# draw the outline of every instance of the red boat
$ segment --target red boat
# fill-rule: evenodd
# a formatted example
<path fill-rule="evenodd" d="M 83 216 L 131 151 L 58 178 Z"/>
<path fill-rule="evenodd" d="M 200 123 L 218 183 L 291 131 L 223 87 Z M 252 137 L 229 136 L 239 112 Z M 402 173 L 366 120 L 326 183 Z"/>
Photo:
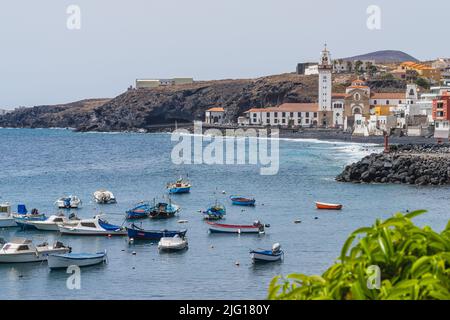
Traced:
<path fill-rule="evenodd" d="M 342 204 L 333 204 L 320 202 L 316 202 L 316 208 L 320 210 L 340 210 L 344 207 L 343 206 Z"/>

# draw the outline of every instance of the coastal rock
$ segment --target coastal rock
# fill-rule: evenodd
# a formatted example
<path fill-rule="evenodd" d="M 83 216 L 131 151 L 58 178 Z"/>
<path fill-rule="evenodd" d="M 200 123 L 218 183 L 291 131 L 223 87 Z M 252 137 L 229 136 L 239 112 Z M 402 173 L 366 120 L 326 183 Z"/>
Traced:
<path fill-rule="evenodd" d="M 345 167 L 344 171 L 336 177 L 336 180 L 342 182 L 365 183 L 383 183 L 404 184 L 427 185 L 446 185 L 450 184 L 450 145 L 446 144 L 441 145 L 427 144 L 422 145 L 400 145 L 392 146 L 390 153 L 373 154 L 363 158 L 361 161 Z"/>

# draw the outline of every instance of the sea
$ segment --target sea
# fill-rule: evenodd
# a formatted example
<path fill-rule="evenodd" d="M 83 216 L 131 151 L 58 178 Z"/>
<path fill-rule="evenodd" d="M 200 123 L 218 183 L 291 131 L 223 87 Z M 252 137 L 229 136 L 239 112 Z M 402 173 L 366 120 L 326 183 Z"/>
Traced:
<path fill-rule="evenodd" d="M 271 278 L 295 273 L 320 274 L 335 262 L 346 239 L 352 231 L 364 226 L 369 226 L 398 212 L 427 209 L 428 213 L 415 218 L 416 223 L 442 231 L 449 220 L 449 187 L 422 187 L 406 185 L 347 184 L 336 182 L 334 178 L 348 165 L 371 153 L 381 151 L 381 146 L 355 143 L 280 139 L 279 144 L 279 171 L 273 175 L 261 175 L 261 165 L 254 164 L 174 164 L 172 151 L 177 142 L 172 141 L 170 134 L 108 133 L 82 133 L 60 129 L 0 129 L 0 202 L 10 202 L 15 210 L 18 204 L 25 204 L 29 210 L 35 208 L 48 215 L 59 213 L 54 203 L 57 198 L 71 194 L 79 196 L 83 202 L 82 208 L 64 213 L 75 212 L 81 219 L 100 214 L 111 223 L 126 226 L 125 212 L 140 201 L 167 200 L 166 185 L 181 176 L 188 177 L 193 186 L 190 194 L 172 196 L 171 201 L 182 207 L 178 217 L 166 220 L 144 220 L 137 223 L 146 229 L 187 229 L 189 248 L 181 253 L 159 253 L 156 243 L 142 242 L 129 243 L 127 237 L 90 237 L 62 236 L 56 232 L 22 231 L 17 228 L 0 230 L 0 237 L 7 241 L 16 238 L 32 239 L 34 243 L 61 241 L 77 252 L 93 253 L 108 250 L 108 263 L 81 269 L 78 285 L 73 286 L 73 274 L 63 270 L 50 271 L 46 263 L 0 264 L 0 291 L 2 299 L 205 299 L 265 299 Z M 226 224 L 251 224 L 257 220 L 270 226 L 263 235 L 210 234 L 200 212 L 217 201 L 227 206 Z M 269 264 L 253 264 L 249 253 L 250 249 L 269 249 L 278 242 L 285 253 L 283 261 Z M 118 202 L 111 205 L 98 205 L 93 200 L 93 191 L 106 188 L 114 193 Z M 230 195 L 254 197 L 257 205 L 252 208 L 233 206 L 229 199 Z M 315 201 L 344 204 L 343 211 L 322 212 L 315 209 Z M 178 220 L 188 220 L 183 225 Z"/>

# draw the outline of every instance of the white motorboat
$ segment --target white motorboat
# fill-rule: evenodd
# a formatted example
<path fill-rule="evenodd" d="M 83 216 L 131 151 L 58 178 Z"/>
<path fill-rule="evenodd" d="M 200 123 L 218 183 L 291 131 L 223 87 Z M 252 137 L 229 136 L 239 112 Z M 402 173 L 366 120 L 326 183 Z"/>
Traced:
<path fill-rule="evenodd" d="M 127 236 L 127 229 L 119 226 L 110 224 L 105 220 L 101 218 L 99 214 L 92 219 L 83 219 L 79 221 L 76 225 L 58 225 L 59 230 L 62 234 L 73 235 L 90 235 L 94 236 L 96 235 L 100 235 L 115 236 L 113 235 L 122 236 Z"/>
<path fill-rule="evenodd" d="M 61 254 L 70 252 L 72 248 L 64 246 L 61 242 L 57 242 L 52 245 L 45 243 L 35 246 L 33 245 L 31 240 L 21 239 L 15 239 L 3 245 L 2 249 L 0 249 L 0 263 L 21 263 L 34 262 L 47 261 L 49 254 L 56 253 L 61 253 Z"/>
<path fill-rule="evenodd" d="M 80 207 L 82 203 L 81 199 L 80 198 L 76 196 L 71 195 L 69 196 L 65 196 L 60 198 L 55 201 L 55 204 L 58 208 L 63 209 L 75 209 Z"/>
<path fill-rule="evenodd" d="M 254 262 L 273 262 L 281 260 L 283 258 L 284 254 L 279 243 L 275 243 L 272 247 L 272 250 L 254 250 L 250 251 L 251 257 Z"/>
<path fill-rule="evenodd" d="M 161 238 L 158 244 L 158 249 L 160 250 L 175 251 L 183 250 L 187 248 L 188 247 L 188 243 L 187 238 L 183 237 L 178 236 L 180 235 L 176 235 L 173 237 L 165 237 Z"/>
<path fill-rule="evenodd" d="M 100 204 L 110 204 L 115 203 L 117 202 L 115 197 L 113 193 L 111 191 L 105 190 L 99 190 L 95 192 L 94 192 L 93 196 L 95 201 Z"/>
<path fill-rule="evenodd" d="M 79 222 L 81 220 L 74 215 L 72 215 L 68 218 L 63 214 L 58 215 L 51 215 L 48 219 L 44 220 L 32 220 L 26 219 L 16 220 L 16 223 L 20 225 L 24 229 L 35 229 L 43 231 L 59 231 L 59 225 L 63 224 L 67 226 L 76 226 Z"/>
<path fill-rule="evenodd" d="M 17 225 L 11 211 L 11 205 L 8 203 L 4 203 L 0 204 L 0 228 L 16 227 Z"/>
<path fill-rule="evenodd" d="M 107 254 L 106 250 L 103 252 L 93 254 L 89 253 L 74 253 L 56 254 L 52 254 L 48 256 L 48 264 L 49 268 L 54 269 L 63 268 L 67 268 L 70 266 L 75 265 L 79 267 L 83 267 L 95 265 L 106 262 L 107 260 Z"/>

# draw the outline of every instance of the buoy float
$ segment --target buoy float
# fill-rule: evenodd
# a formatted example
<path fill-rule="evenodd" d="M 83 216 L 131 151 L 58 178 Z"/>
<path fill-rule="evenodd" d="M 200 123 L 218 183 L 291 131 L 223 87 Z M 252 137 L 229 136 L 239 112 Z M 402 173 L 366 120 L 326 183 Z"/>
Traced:
<path fill-rule="evenodd" d="M 136 255 L 136 252 L 134 251 L 133 250 L 132 255 Z"/>
<path fill-rule="evenodd" d="M 235 264 L 237 266 L 241 265 L 240 264 L 239 261 L 236 261 Z"/>

